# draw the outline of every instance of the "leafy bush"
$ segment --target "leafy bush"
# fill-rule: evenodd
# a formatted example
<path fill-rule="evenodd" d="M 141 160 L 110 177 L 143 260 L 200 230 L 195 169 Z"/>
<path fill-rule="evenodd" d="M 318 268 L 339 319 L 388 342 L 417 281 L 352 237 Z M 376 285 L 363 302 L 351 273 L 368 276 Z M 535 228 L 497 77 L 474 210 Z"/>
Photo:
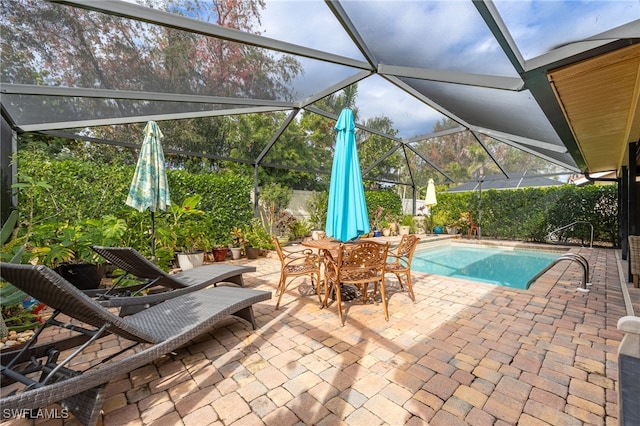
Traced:
<path fill-rule="evenodd" d="M 327 216 L 328 202 L 328 191 L 322 191 L 318 192 L 314 192 L 307 200 L 306 206 L 310 214 L 309 222 L 312 229 L 321 230 L 325 229 Z"/>
<path fill-rule="evenodd" d="M 379 207 L 382 207 L 385 215 L 389 214 L 395 217 L 400 217 L 402 214 L 402 202 L 398 194 L 389 190 L 384 190 L 380 191 L 365 191 L 365 197 L 369 219 L 371 220 L 374 216 Z"/>
<path fill-rule="evenodd" d="M 20 184 L 16 186 L 20 201 L 20 237 L 24 238 L 32 227 L 43 226 L 49 223 L 76 224 L 86 220 L 112 216 L 124 221 L 125 232 L 108 243 L 113 245 L 130 246 L 149 256 L 151 252 L 150 239 L 151 220 L 149 211 L 139 212 L 124 204 L 127 196 L 135 168 L 134 164 L 104 163 L 54 158 L 42 152 L 23 150 L 18 155 Z M 208 237 L 214 240 L 228 238 L 234 226 L 242 227 L 253 218 L 253 207 L 251 202 L 252 180 L 247 176 L 228 173 L 211 173 L 195 174 L 180 170 L 168 170 L 168 178 L 172 202 L 177 203 L 195 194 L 201 194 L 202 198 L 199 207 L 211 220 L 212 233 Z M 171 246 L 175 246 L 175 236 L 170 228 L 156 230 L 156 238 L 160 240 L 173 238 L 174 242 L 165 247 L 160 244 L 156 253 L 160 266 L 167 267 L 173 256 Z M 156 224 L 170 221 L 171 212 L 155 212 Z"/>
<path fill-rule="evenodd" d="M 576 187 L 569 184 L 555 187 L 539 188 L 528 188 L 516 190 L 492 190 L 482 191 L 482 199 L 478 198 L 478 192 L 456 193 L 438 193 L 438 205 L 433 207 L 434 215 L 439 212 L 451 218 L 459 218 L 462 212 L 471 211 L 475 221 L 481 225 L 483 236 L 496 238 L 542 242 L 546 241 L 550 232 L 575 222 L 588 222 L 578 224 L 559 233 L 561 241 L 579 241 L 586 245 L 589 241 L 591 232 L 590 223 L 594 228 L 594 242 L 619 247 L 618 221 L 617 185 L 592 185 L 584 187 Z"/>

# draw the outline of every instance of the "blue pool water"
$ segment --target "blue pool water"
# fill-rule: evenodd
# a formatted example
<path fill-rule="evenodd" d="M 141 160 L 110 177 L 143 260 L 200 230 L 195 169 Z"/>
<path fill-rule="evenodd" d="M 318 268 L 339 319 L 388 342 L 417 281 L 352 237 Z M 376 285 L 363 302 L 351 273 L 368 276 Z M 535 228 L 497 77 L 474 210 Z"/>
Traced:
<path fill-rule="evenodd" d="M 561 256 L 561 253 L 523 250 L 508 250 L 491 247 L 474 247 L 455 244 L 419 250 L 415 252 L 412 264 L 412 270 L 433 274 L 460 278 L 492 284 L 516 288 L 525 289 L 528 281 L 557 258 Z"/>

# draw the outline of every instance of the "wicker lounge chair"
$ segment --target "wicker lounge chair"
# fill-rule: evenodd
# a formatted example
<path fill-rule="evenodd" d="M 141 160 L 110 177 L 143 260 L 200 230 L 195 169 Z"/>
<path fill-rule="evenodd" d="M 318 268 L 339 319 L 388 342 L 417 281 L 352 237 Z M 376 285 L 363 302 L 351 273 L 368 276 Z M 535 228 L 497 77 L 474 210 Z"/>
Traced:
<path fill-rule="evenodd" d="M 117 267 L 138 278 L 151 280 L 153 285 L 158 285 L 173 289 L 195 286 L 206 286 L 223 282 L 228 282 L 243 286 L 242 273 L 255 272 L 255 267 L 226 264 L 215 264 L 202 266 L 173 274 L 168 274 L 133 248 L 127 247 L 112 247 L 92 246 L 93 250 Z"/>
<path fill-rule="evenodd" d="M 256 328 L 252 305 L 271 298 L 271 292 L 224 286 L 183 294 L 124 318 L 119 317 L 76 288 L 57 273 L 43 266 L 0 263 L 0 276 L 23 291 L 56 310 L 45 326 L 57 326 L 77 332 L 75 345 L 84 340 L 71 355 L 62 361 L 58 361 L 59 351 L 72 347 L 66 341 L 47 345 L 35 346 L 39 333 L 21 350 L 2 355 L 2 386 L 24 384 L 24 389 L 14 394 L 3 391 L 0 403 L 3 418 L 31 409 L 43 408 L 58 401 L 84 424 L 96 424 L 104 398 L 103 387 L 110 379 L 137 368 L 188 343 L 193 338 L 209 330 L 221 320 L 234 316 L 248 320 Z M 132 345 L 121 353 L 110 356 L 83 372 L 78 372 L 69 368 L 69 361 L 97 339 L 108 334 L 113 334 L 130 341 Z M 60 323 L 57 318 L 60 313 L 79 321 L 84 325 Z M 46 358 L 39 361 L 36 357 Z"/>

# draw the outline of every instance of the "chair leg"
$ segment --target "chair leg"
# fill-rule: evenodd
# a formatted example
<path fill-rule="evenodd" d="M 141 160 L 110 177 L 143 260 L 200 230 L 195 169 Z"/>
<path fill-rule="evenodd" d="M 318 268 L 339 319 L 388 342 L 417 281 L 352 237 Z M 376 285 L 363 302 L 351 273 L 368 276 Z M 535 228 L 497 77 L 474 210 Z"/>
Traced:
<path fill-rule="evenodd" d="M 363 294 L 363 304 L 367 304 L 368 297 L 367 292 L 368 294 L 368 283 L 363 283 L 361 289 L 361 290 Z M 377 287 L 374 287 L 374 291 L 373 296 L 375 299 L 376 290 L 377 292 Z"/>
<path fill-rule="evenodd" d="M 386 321 L 390 320 L 389 319 L 388 309 L 385 288 L 384 279 L 384 275 L 380 283 L 381 296 L 383 307 L 385 318 Z"/>
<path fill-rule="evenodd" d="M 316 272 L 311 274 L 312 286 L 314 285 L 314 275 L 315 277 L 315 285 L 317 296 L 318 297 L 320 306 L 323 307 L 323 301 L 321 297 L 320 288 L 321 284 L 320 280 L 320 276 L 319 272 Z"/>
<path fill-rule="evenodd" d="M 277 291 L 278 295 L 278 299 L 276 305 L 276 310 L 279 309 L 279 306 L 283 295 L 285 291 L 286 287 L 285 282 L 286 284 L 286 279 L 284 275 L 281 275 L 280 281 L 278 285 L 278 289 Z"/>
<path fill-rule="evenodd" d="M 343 314 L 342 310 L 341 289 L 340 283 L 336 283 L 338 284 L 335 286 L 336 302 L 337 302 L 339 318 L 341 326 L 344 326 Z"/>
<path fill-rule="evenodd" d="M 406 284 L 407 284 L 407 288 L 409 291 L 409 295 L 414 302 L 416 301 L 416 297 L 414 293 L 413 292 L 413 287 L 411 284 L 411 271 L 408 272 L 396 273 L 396 278 L 397 276 L 399 283 L 400 281 L 400 288 L 404 289 L 404 287 L 402 284 L 402 279 L 401 275 L 404 275 L 407 281 Z"/>

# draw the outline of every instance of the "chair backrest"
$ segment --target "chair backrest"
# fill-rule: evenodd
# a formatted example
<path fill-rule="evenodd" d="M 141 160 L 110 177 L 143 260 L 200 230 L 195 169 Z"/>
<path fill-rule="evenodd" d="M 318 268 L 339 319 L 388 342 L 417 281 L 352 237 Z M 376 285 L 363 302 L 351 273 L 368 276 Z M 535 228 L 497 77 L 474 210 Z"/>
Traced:
<path fill-rule="evenodd" d="M 283 265 L 285 264 L 285 256 L 279 241 L 277 237 L 272 237 L 272 242 L 274 245 L 277 253 L 280 260 Z"/>
<path fill-rule="evenodd" d="M 114 265 L 139 278 L 148 279 L 155 279 L 159 277 L 166 277 L 168 274 L 134 249 L 130 247 L 114 247 L 92 246 L 92 249 Z"/>
<path fill-rule="evenodd" d="M 462 221 L 467 223 L 469 227 L 477 226 L 473 218 L 473 214 L 471 211 L 461 212 L 461 219 Z"/>
<path fill-rule="evenodd" d="M 400 243 L 396 249 L 395 256 L 392 257 L 393 262 L 390 263 L 395 263 L 397 268 L 401 267 L 407 269 L 411 269 L 411 262 L 413 259 L 413 255 L 421 239 L 411 234 L 405 234 L 400 241 Z"/>
<path fill-rule="evenodd" d="M 39 301 L 59 311 L 68 316 L 98 328 L 108 323 L 108 331 L 133 341 L 155 343 L 157 339 L 131 326 L 124 320 L 100 305 L 70 283 L 57 273 L 42 265 L 0 263 L 0 276 L 15 286 Z"/>
<path fill-rule="evenodd" d="M 384 273 L 390 242 L 380 243 L 369 241 L 362 241 L 343 244 L 339 247 L 337 255 L 337 264 L 340 281 L 365 281 L 377 277 L 381 277 Z"/>
<path fill-rule="evenodd" d="M 399 257 L 412 257 L 414 251 L 417 246 L 419 239 L 416 235 L 408 234 L 404 234 L 396 250 L 395 254 Z"/>

